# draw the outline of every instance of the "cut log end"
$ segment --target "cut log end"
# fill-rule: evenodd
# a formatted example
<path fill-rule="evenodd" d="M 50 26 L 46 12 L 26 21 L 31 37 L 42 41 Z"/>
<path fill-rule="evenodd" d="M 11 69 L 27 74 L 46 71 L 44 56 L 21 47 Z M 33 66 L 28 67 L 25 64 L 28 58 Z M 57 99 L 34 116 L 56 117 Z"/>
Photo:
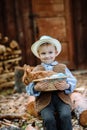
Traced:
<path fill-rule="evenodd" d="M 87 110 L 83 111 L 80 115 L 80 120 L 79 120 L 81 125 L 85 127 L 87 127 Z"/>

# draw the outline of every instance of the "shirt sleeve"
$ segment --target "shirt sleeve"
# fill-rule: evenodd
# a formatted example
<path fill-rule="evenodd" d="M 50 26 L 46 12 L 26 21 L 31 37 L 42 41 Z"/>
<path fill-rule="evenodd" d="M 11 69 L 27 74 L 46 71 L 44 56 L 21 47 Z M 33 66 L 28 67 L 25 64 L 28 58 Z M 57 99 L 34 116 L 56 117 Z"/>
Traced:
<path fill-rule="evenodd" d="M 66 81 L 69 85 L 70 87 L 68 89 L 64 90 L 65 92 L 65 94 L 69 94 L 73 92 L 76 86 L 77 81 L 75 77 L 74 77 L 71 72 L 67 67 L 65 71 L 66 75 L 68 75 L 68 79 L 67 77 Z"/>
<path fill-rule="evenodd" d="M 30 84 L 26 86 L 26 91 L 29 95 L 33 96 L 37 96 L 36 97 L 40 95 L 40 92 L 39 91 L 35 91 L 34 88 L 35 84 L 36 83 L 32 82 Z"/>

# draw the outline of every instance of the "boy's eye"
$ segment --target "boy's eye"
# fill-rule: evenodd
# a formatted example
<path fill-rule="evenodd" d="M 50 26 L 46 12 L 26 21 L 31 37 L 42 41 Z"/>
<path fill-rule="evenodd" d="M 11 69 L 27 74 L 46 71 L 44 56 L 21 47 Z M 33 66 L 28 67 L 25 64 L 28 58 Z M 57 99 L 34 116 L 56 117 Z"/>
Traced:
<path fill-rule="evenodd" d="M 44 55 L 47 53 L 43 52 L 40 54 Z"/>
<path fill-rule="evenodd" d="M 48 53 L 52 54 L 54 52 L 51 51 Z"/>

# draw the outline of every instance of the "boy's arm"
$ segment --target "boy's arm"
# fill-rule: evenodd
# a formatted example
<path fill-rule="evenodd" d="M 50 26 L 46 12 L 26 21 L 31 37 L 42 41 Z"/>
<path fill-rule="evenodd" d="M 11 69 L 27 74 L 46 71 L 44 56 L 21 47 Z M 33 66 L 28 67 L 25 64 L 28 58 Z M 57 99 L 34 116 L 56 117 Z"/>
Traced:
<path fill-rule="evenodd" d="M 32 82 L 26 86 L 26 91 L 29 95 L 36 96 L 36 97 L 40 95 L 40 92 L 39 91 L 35 91 L 34 88 L 35 85 L 34 82 Z"/>
<path fill-rule="evenodd" d="M 74 77 L 71 72 L 67 67 L 65 71 L 67 73 L 65 74 L 69 76 L 66 80 L 67 84 L 69 84 L 69 88 L 65 90 L 65 93 L 68 94 L 72 93 L 74 90 L 76 86 L 77 81 L 75 77 Z"/>

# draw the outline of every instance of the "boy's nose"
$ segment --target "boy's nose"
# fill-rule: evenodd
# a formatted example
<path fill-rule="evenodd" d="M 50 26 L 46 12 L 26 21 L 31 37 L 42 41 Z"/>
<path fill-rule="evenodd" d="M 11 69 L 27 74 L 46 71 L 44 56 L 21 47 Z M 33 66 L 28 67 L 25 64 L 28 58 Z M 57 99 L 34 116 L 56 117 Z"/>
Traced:
<path fill-rule="evenodd" d="M 46 54 L 46 57 L 49 57 L 49 54 Z"/>

